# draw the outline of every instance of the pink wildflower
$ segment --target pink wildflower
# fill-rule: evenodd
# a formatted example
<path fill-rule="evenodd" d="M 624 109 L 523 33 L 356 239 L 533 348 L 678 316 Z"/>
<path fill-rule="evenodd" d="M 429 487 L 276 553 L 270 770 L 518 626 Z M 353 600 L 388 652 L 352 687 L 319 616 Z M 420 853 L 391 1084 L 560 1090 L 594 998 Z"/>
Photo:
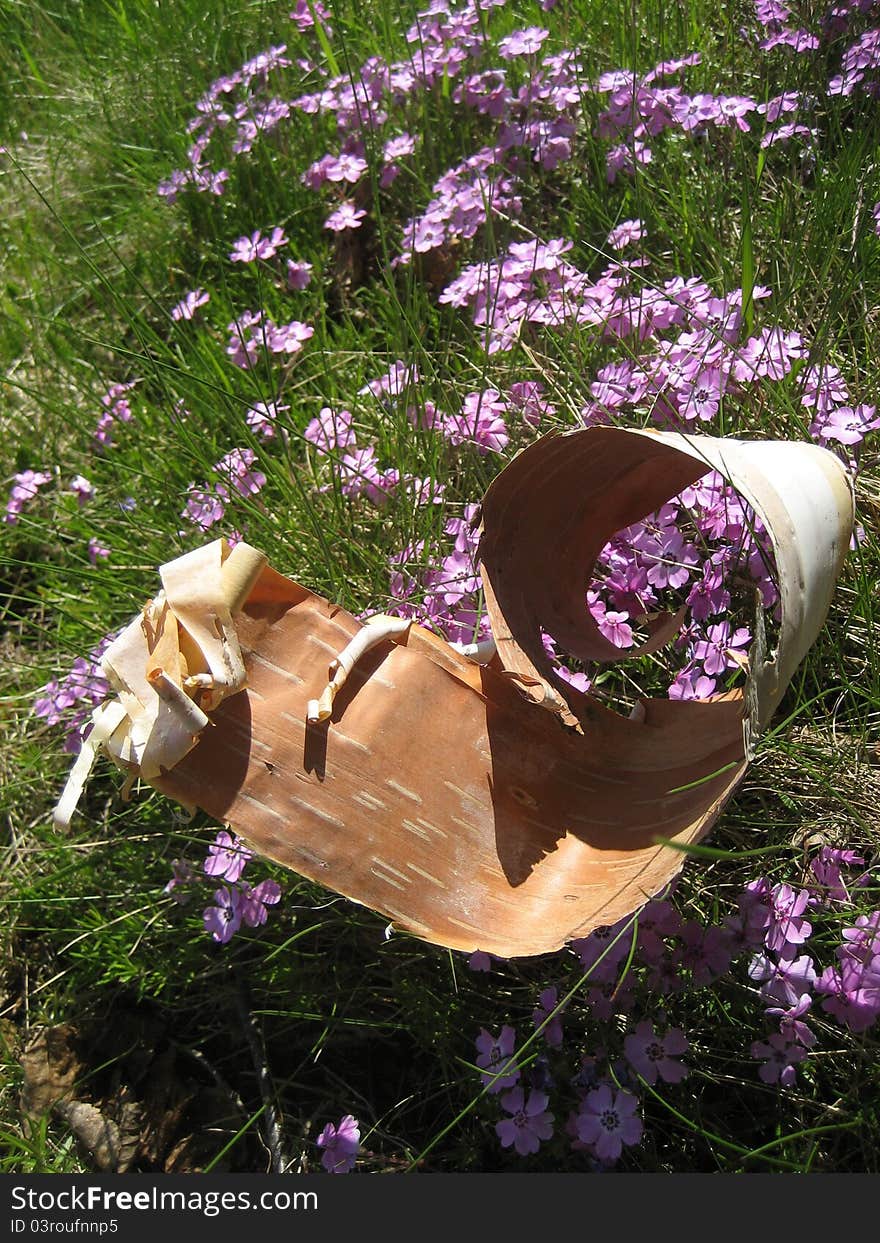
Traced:
<path fill-rule="evenodd" d="M 640 219 L 624 220 L 610 232 L 607 239 L 607 245 L 616 250 L 622 250 L 628 245 L 644 238 L 644 227 Z"/>
<path fill-rule="evenodd" d="M 751 1047 L 751 1056 L 764 1062 L 757 1072 L 764 1083 L 792 1087 L 796 1080 L 796 1066 L 807 1058 L 807 1050 L 799 1045 L 793 1044 L 781 1033 L 770 1034 L 767 1042 L 755 1041 Z"/>
<path fill-rule="evenodd" d="M 675 1059 L 688 1050 L 689 1042 L 681 1029 L 671 1028 L 661 1037 L 657 1035 L 651 1022 L 646 1019 L 639 1023 L 634 1030 L 625 1037 L 624 1050 L 628 1061 L 647 1083 L 654 1085 L 658 1078 L 668 1083 L 680 1083 L 688 1073 L 688 1069 Z"/>
<path fill-rule="evenodd" d="M 515 1087 L 501 1098 L 501 1106 L 513 1116 L 497 1123 L 495 1129 L 503 1148 L 514 1146 L 517 1153 L 522 1156 L 537 1152 L 542 1141 L 550 1140 L 553 1133 L 553 1115 L 546 1110 L 549 1098 L 545 1092 L 530 1090 L 527 1100 L 522 1087 Z"/>
<path fill-rule="evenodd" d="M 530 27 L 513 33 L 499 41 L 498 53 L 501 58 L 509 60 L 521 56 L 534 55 L 539 51 L 543 43 L 549 35 L 549 31 L 536 27 Z"/>
<path fill-rule="evenodd" d="M 205 929 L 216 943 L 227 944 L 242 924 L 241 893 L 236 889 L 223 886 L 214 893 L 215 905 L 204 910 L 203 917 Z"/>
<path fill-rule="evenodd" d="M 520 1072 L 513 1057 L 516 1040 L 516 1032 L 512 1026 L 504 1025 L 497 1039 L 483 1028 L 476 1040 L 478 1053 L 476 1064 L 481 1070 L 480 1079 L 490 1093 L 496 1093 L 513 1086 L 519 1078 Z"/>
<path fill-rule="evenodd" d="M 89 541 L 87 550 L 90 562 L 93 566 L 96 565 L 99 558 L 106 559 L 110 557 L 110 549 L 101 543 L 96 537 L 92 537 Z"/>
<path fill-rule="evenodd" d="M 557 1012 L 558 1002 L 558 991 L 554 986 L 541 991 L 538 1005 L 533 1012 L 533 1022 L 536 1028 L 543 1026 L 542 1033 L 545 1041 L 551 1048 L 561 1048 L 563 1043 L 562 1017 L 561 1013 Z"/>
<path fill-rule="evenodd" d="M 354 1168 L 360 1143 L 360 1130 L 358 1120 L 353 1115 L 346 1115 L 341 1120 L 338 1127 L 328 1123 L 317 1139 L 317 1146 L 323 1149 L 321 1163 L 327 1172 L 333 1174 L 347 1174 Z"/>
<path fill-rule="evenodd" d="M 252 469 L 256 458 L 255 452 L 247 448 L 235 448 L 214 464 L 214 470 L 224 476 L 225 481 L 229 484 L 243 497 L 255 495 L 262 489 L 266 482 L 266 477 L 261 471 Z"/>
<path fill-rule="evenodd" d="M 253 852 L 239 838 L 232 836 L 227 830 L 219 830 L 202 867 L 207 875 L 213 877 L 222 877 L 231 885 L 239 880 L 247 863 L 253 856 Z"/>
<path fill-rule="evenodd" d="M 274 256 L 280 248 L 286 245 L 288 241 L 281 228 L 275 227 L 269 237 L 264 237 L 261 231 L 257 230 L 249 236 L 243 236 L 237 239 L 229 256 L 230 260 L 234 262 L 251 262 L 257 259 L 267 260 Z"/>
<path fill-rule="evenodd" d="M 325 228 L 335 232 L 340 232 L 361 227 L 361 223 L 367 214 L 365 210 L 356 208 L 355 204 L 349 201 L 344 201 L 337 210 L 328 217 L 324 224 Z"/>
<path fill-rule="evenodd" d="M 222 520 L 225 514 L 224 500 L 228 499 L 228 493 L 218 484 L 214 493 L 191 486 L 188 493 L 186 504 L 181 516 L 203 530 L 207 530 L 216 523 Z"/>
<path fill-rule="evenodd" d="M 94 487 L 87 478 L 81 475 L 77 475 L 71 480 L 70 488 L 81 507 L 94 497 L 95 491 Z"/>
<path fill-rule="evenodd" d="M 503 415 L 507 408 L 507 404 L 496 389 L 487 389 L 482 392 L 474 391 L 465 396 L 460 415 L 446 415 L 441 424 L 441 431 L 450 444 L 457 446 L 467 443 L 474 445 L 483 456 L 491 451 L 500 452 L 508 442 L 509 437 Z"/>
<path fill-rule="evenodd" d="M 603 1083 L 586 1095 L 576 1119 L 576 1133 L 581 1142 L 590 1146 L 601 1161 L 613 1162 L 619 1159 L 624 1145 L 631 1146 L 638 1143 L 642 1137 L 643 1125 L 637 1114 L 638 1100 L 633 1094 L 622 1090 L 614 1091 L 610 1085 Z"/>
<path fill-rule="evenodd" d="M 304 290 L 310 283 L 313 265 L 305 261 L 287 260 L 287 286 L 289 290 Z"/>
<path fill-rule="evenodd" d="M 347 410 L 335 411 L 328 407 L 323 407 L 316 418 L 312 419 L 304 431 L 304 438 L 312 444 L 319 453 L 328 454 L 347 448 L 353 447 L 355 443 L 355 435 L 351 428 L 352 414 Z"/>
<path fill-rule="evenodd" d="M 8 525 L 16 525 L 25 503 L 34 498 L 37 494 L 39 488 L 51 482 L 52 476 L 49 472 L 41 471 L 26 470 L 15 475 L 6 508 L 4 519 Z"/>
<path fill-rule="evenodd" d="M 241 902 L 241 913 L 243 922 L 248 926 L 254 928 L 266 923 L 267 919 L 267 906 L 277 904 L 281 896 L 281 889 L 279 884 L 271 879 L 265 879 L 252 888 L 248 884 L 243 888 Z"/>
<path fill-rule="evenodd" d="M 193 319 L 198 308 L 210 301 L 210 294 L 199 288 L 188 292 L 184 296 L 171 310 L 171 318 L 176 321 Z"/>

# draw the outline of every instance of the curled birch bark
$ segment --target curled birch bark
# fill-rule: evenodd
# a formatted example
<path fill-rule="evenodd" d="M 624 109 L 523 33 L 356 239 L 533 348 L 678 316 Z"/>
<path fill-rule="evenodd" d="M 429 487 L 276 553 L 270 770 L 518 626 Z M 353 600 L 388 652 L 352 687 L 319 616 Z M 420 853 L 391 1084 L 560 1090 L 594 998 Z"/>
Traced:
<path fill-rule="evenodd" d="M 489 487 L 482 503 L 480 561 L 496 652 L 459 650 L 414 624 L 370 627 L 266 566 L 260 553 L 239 544 L 241 574 L 221 540 L 162 568 L 163 591 L 107 651 L 104 668 L 119 696 L 112 716 L 98 708 L 93 740 L 116 762 L 172 797 L 229 824 L 261 854 L 391 918 L 397 926 L 436 944 L 508 957 L 546 952 L 630 913 L 663 887 L 681 867 L 684 847 L 706 834 L 746 769 L 750 737 L 766 724 L 825 618 L 850 537 L 853 516 L 851 485 L 839 459 L 819 447 L 597 428 L 543 437 L 513 460 Z M 643 699 L 627 719 L 559 679 L 543 647 L 543 631 L 585 661 L 620 660 L 623 654 L 603 637 L 586 607 L 585 588 L 598 553 L 617 531 L 644 517 L 710 470 L 719 470 L 754 509 L 768 529 L 778 566 L 781 609 L 778 647 L 768 654 L 753 646 L 745 689 L 700 700 Z M 670 639 L 681 619 L 656 618 L 644 652 Z M 67 823 L 83 780 L 84 760 L 59 805 L 59 822 Z M 212 723 L 199 731 L 199 712 Z"/>

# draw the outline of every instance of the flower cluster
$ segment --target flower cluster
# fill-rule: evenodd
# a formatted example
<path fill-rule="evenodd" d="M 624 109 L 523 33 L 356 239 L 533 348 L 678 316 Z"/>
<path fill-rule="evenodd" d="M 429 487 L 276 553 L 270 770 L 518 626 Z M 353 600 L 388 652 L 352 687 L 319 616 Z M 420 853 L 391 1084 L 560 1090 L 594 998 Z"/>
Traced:
<path fill-rule="evenodd" d="M 403 240 L 400 262 L 410 262 L 414 255 L 434 250 L 454 241 L 473 238 L 490 215 L 517 215 L 521 210 L 521 201 L 516 192 L 514 179 L 500 169 L 496 152 L 488 148 L 480 150 L 446 173 L 433 187 L 435 196 L 422 213 L 406 222 L 403 227 Z"/>
<path fill-rule="evenodd" d="M 838 962 L 819 972 L 808 945 L 813 933 L 812 911 L 851 905 L 852 894 L 870 880 L 865 871 L 847 887 L 841 869 L 865 864 L 863 857 L 854 851 L 823 846 L 811 864 L 811 880 L 801 890 L 784 883 L 773 885 L 763 876 L 748 884 L 739 899 L 739 926 L 745 943 L 760 947 L 750 960 L 749 977 L 759 985 L 759 994 L 766 1004 L 766 1016 L 779 1024 L 767 1043 L 754 1042 L 752 1055 L 765 1061 L 759 1073 L 764 1080 L 789 1086 L 795 1082 L 796 1067 L 816 1044 L 817 1037 L 805 1020 L 814 1003 L 814 993 L 823 994 L 822 1009 L 854 1032 L 864 1032 L 880 1019 L 880 911 L 857 917 L 851 926 L 842 928 L 842 941 L 835 953 Z"/>
<path fill-rule="evenodd" d="M 480 581 L 476 571 L 477 533 L 475 527 L 476 505 L 464 506 L 463 516 L 448 518 L 443 529 L 453 540 L 452 552 L 442 557 L 426 557 L 423 545 L 409 546 L 391 560 L 391 592 L 394 602 L 390 611 L 399 616 L 409 617 L 440 632 L 451 642 L 470 643 L 489 637 L 488 622 L 478 600 Z M 413 569 L 413 563 L 420 563 L 418 570 Z"/>
<path fill-rule="evenodd" d="M 214 905 L 205 909 L 203 919 L 205 929 L 216 943 L 227 944 L 243 924 L 253 929 L 267 922 L 268 906 L 277 904 L 281 896 L 280 886 L 274 880 L 266 879 L 254 886 L 242 881 L 243 872 L 253 853 L 239 840 L 222 829 L 217 834 L 203 866 L 206 875 L 225 880 L 224 884 L 214 892 Z"/>
<path fill-rule="evenodd" d="M 100 658 L 115 636 L 115 633 L 106 636 L 90 653 L 88 657 L 75 659 L 70 670 L 61 680 L 53 679 L 42 687 L 33 705 L 33 713 L 51 726 L 60 724 L 64 727 L 66 735 L 64 746 L 65 751 L 79 753 L 83 734 L 92 712 L 110 693 L 110 687 L 101 667 Z"/>
<path fill-rule="evenodd" d="M 280 227 L 275 227 L 268 236 L 264 236 L 260 230 L 255 231 L 249 236 L 243 236 L 237 239 L 229 256 L 232 262 L 248 263 L 258 260 L 267 260 L 271 258 L 284 246 L 288 245 L 288 240 Z"/>
<path fill-rule="evenodd" d="M 388 191 L 417 140 L 400 122 L 409 99 L 444 80 L 457 107 L 485 118 L 491 137 L 435 181 L 429 203 L 403 224 L 398 263 L 469 242 L 492 216 L 511 221 L 523 210 L 520 189 L 525 157 L 549 174 L 570 160 L 584 117 L 584 95 L 605 99 L 594 134 L 609 144 L 609 179 L 652 158 L 651 144 L 667 129 L 692 138 L 727 127 L 746 134 L 759 121 L 765 146 L 796 134 L 813 103 L 795 90 L 761 101 L 743 95 L 688 93 L 682 83 L 701 63 L 697 53 L 663 62 L 644 75 L 614 69 L 590 85 L 576 55 L 567 51 L 544 54 L 548 31 L 534 26 L 508 34 L 498 43 L 498 64 L 486 64 L 485 19 L 475 4 L 430 6 L 409 31 L 410 57 L 389 63 L 376 55 L 345 77 L 332 78 L 305 60 L 295 64 L 323 79 L 319 89 L 281 103 L 266 96 L 268 79 L 293 64 L 282 43 L 211 86 L 191 126 L 204 190 L 207 149 L 227 127 L 238 124 L 233 149 L 244 155 L 258 137 L 296 114 L 332 117 L 340 143 L 304 169 L 301 180 L 314 191 L 330 191 L 334 207 L 324 225 L 335 232 L 359 227 L 369 216 L 375 184 L 366 192 L 373 160 L 380 190 Z M 570 240 L 512 242 L 496 257 L 468 265 L 439 292 L 440 303 L 469 309 L 489 355 L 565 330 L 603 342 L 625 342 L 625 358 L 599 368 L 580 416 L 587 424 L 635 419 L 679 429 L 697 429 L 752 403 L 759 387 L 786 381 L 795 369 L 812 435 L 822 444 L 841 445 L 853 461 L 865 434 L 880 427 L 875 407 L 853 400 L 835 369 L 804 366 L 811 344 L 794 330 L 771 324 L 744 338 L 744 291 L 718 293 L 696 277 L 651 281 L 644 256 L 614 261 L 593 277 L 573 263 Z M 673 698 L 707 697 L 739 666 L 752 635 L 730 620 L 730 580 L 744 571 L 754 580 L 768 609 L 777 598 L 771 558 L 760 524 L 716 475 L 606 548 L 587 598 L 598 628 L 614 645 L 633 646 L 637 620 L 661 607 L 663 593 L 679 592 L 689 612 L 679 643 L 684 665 L 668 687 Z M 455 528 L 457 548 L 448 556 L 414 545 L 391 558 L 395 610 L 428 621 L 453 640 L 467 641 L 487 634 L 479 603 L 479 582 Z M 520 400 L 516 390 L 533 381 L 469 391 L 457 410 L 443 411 L 410 377 L 407 412 L 414 426 L 439 433 L 450 449 L 486 455 L 505 451 L 523 425 L 533 429 L 551 408 L 542 394 Z M 442 494 L 442 485 L 384 467 L 378 443 L 357 443 L 349 425 L 344 442 L 324 440 L 312 421 L 305 437 L 326 454 L 331 487 L 349 499 L 384 506 L 395 495 L 433 504 Z M 260 310 L 244 312 L 229 324 L 228 356 L 238 366 L 252 371 L 259 357 L 296 355 L 314 330 L 298 321 L 279 327 Z M 786 7 L 768 3 L 756 11 L 766 46 L 807 47 Z M 224 482 L 190 490 L 184 514 L 203 530 L 224 517 L 227 488 Z M 230 257 L 236 262 L 271 258 L 288 240 L 278 226 L 237 239 Z M 647 232 L 641 219 L 624 220 L 607 237 L 610 250 L 642 248 Z M 247 422 L 258 436 L 272 439 L 275 418 L 268 407 L 252 406 Z M 591 678 L 553 651 L 561 675 L 585 687 Z M 301 289 L 309 273 L 290 261 L 287 283 Z M 748 291 L 750 324 L 754 305 L 771 291 L 758 285 Z M 519 61 L 527 65 L 526 81 L 517 87 Z"/>
<path fill-rule="evenodd" d="M 342 495 L 352 501 L 365 500 L 375 506 L 383 507 L 394 497 L 409 497 L 417 505 L 439 502 L 442 497 L 442 488 L 431 480 L 401 472 L 392 467 L 382 467 L 379 460 L 379 447 L 375 444 L 359 444 L 353 425 L 353 416 L 349 410 L 323 407 L 304 429 L 303 437 L 322 461 L 319 469 L 332 477 L 332 481 L 321 485 L 322 492 L 337 488 Z M 370 381 L 359 390 L 359 396 L 372 395 L 386 408 L 407 392 L 410 384 L 417 382 L 417 373 L 398 360 L 387 373 Z"/>
<path fill-rule="evenodd" d="M 226 504 L 233 492 L 246 499 L 257 495 L 267 483 L 266 474 L 255 468 L 256 456 L 254 450 L 247 448 L 236 448 L 225 454 L 212 468 L 222 478 L 211 487 L 196 487 L 193 483 L 188 489 L 187 500 L 181 516 L 200 529 L 205 531 L 224 518 Z M 272 422 L 278 408 L 273 407 L 275 413 L 270 417 L 267 409 L 249 412 L 256 417 L 258 431 L 265 425 L 273 433 Z M 250 426 L 255 425 L 249 416 Z"/>
<path fill-rule="evenodd" d="M 498 1037 L 483 1029 L 478 1036 L 476 1065 L 486 1092 L 497 1095 L 506 1114 L 494 1128 L 503 1147 L 512 1147 L 521 1157 L 535 1153 L 553 1137 L 553 1115 L 548 1108 L 554 1093 L 576 1095 L 565 1129 L 574 1149 L 588 1152 L 602 1169 L 617 1163 L 626 1147 L 638 1144 L 644 1131 L 639 1111 L 640 1084 L 673 1088 L 689 1075 L 683 1059 L 691 1045 L 683 1029 L 638 1014 L 638 1009 L 664 999 L 663 1010 L 680 994 L 717 983 L 740 955 L 748 955 L 748 972 L 776 1029 L 750 1046 L 762 1082 L 784 1089 L 791 1086 L 818 1039 L 803 1019 L 813 1003 L 813 992 L 823 995 L 822 1009 L 857 1034 L 865 1031 L 880 1019 L 880 911 L 857 916 L 843 929 L 835 963 L 820 973 L 805 950 L 814 928 L 808 914 L 824 906 L 849 907 L 853 895 L 871 882 L 868 871 L 845 883 L 840 869 L 862 866 L 865 860 L 854 851 L 823 847 L 811 863 L 811 881 L 802 889 L 758 877 L 740 892 L 735 911 L 716 926 L 683 920 L 667 893 L 650 901 L 634 916 L 571 943 L 584 977 L 582 990 L 569 988 L 563 1001 L 556 986 L 542 990 L 532 1016 L 550 1054 L 560 1054 L 566 1041 L 561 1019 L 566 1006 L 586 1004 L 594 1020 L 598 1020 L 611 1047 L 581 1054 L 581 1071 L 567 1084 L 556 1077 L 546 1055 L 523 1057 L 513 1025 L 504 1025 Z M 626 1034 L 615 1042 L 615 1017 L 626 1020 Z"/>
<path fill-rule="evenodd" d="M 827 967 L 816 982 L 817 990 L 826 995 L 821 1007 L 856 1034 L 872 1028 L 880 1017 L 880 911 L 876 910 L 869 914 L 857 917 L 852 926 L 843 928 L 843 940 L 836 950 L 837 965 Z"/>
<path fill-rule="evenodd" d="M 313 326 L 297 320 L 280 325 L 275 324 L 261 311 L 247 311 L 228 324 L 227 330 L 229 334 L 226 353 L 235 365 L 245 370 L 253 368 L 261 355 L 281 355 L 291 357 L 299 353 L 305 344 L 314 334 Z"/>
<path fill-rule="evenodd" d="M 634 645 L 634 622 L 669 605 L 673 612 L 684 603 L 688 614 L 677 642 L 685 663 L 668 688 L 671 698 L 707 697 L 718 689 L 719 681 L 739 668 L 741 656 L 752 638 L 747 627 L 732 625 L 726 616 L 733 602 L 728 584 L 735 575 L 748 574 L 760 591 L 765 607 L 771 608 L 777 599 L 772 554 L 761 522 L 719 475 L 711 473 L 655 513 L 617 535 L 600 553 L 586 602 L 601 633 L 622 649 Z M 391 590 L 394 611 L 434 627 L 452 641 L 471 642 L 486 635 L 486 623 L 478 604 L 480 581 L 476 568 L 476 535 L 472 528 L 474 507 L 465 507 L 465 519 L 449 518 L 444 531 L 455 540 L 451 553 L 429 557 L 422 546 L 411 547 L 392 557 Z M 537 381 L 526 393 L 522 384 L 505 396 L 497 388 L 467 394 L 460 415 L 445 415 L 426 400 L 419 423 L 440 434 L 455 448 L 473 447 L 481 455 L 506 447 L 510 434 L 505 415 L 529 423 L 547 408 Z M 586 688 L 582 673 L 570 670 L 547 636 L 545 643 L 562 676 Z"/>
<path fill-rule="evenodd" d="M 112 437 L 114 425 L 119 423 L 126 424 L 132 421 L 133 413 L 126 394 L 140 382 L 136 380 L 125 383 L 115 383 L 101 396 L 101 403 L 104 408 L 96 426 L 93 437 L 95 445 L 102 448 L 112 448 L 115 443 Z"/>
<path fill-rule="evenodd" d="M 768 51 L 778 48 L 785 48 L 795 52 L 813 51 L 819 48 L 819 39 L 798 26 L 794 16 L 788 6 L 776 0 L 755 0 L 755 15 L 763 30 L 763 36 L 757 45 L 763 50 Z"/>
<path fill-rule="evenodd" d="M 12 482 L 4 516 L 4 521 L 9 525 L 16 525 L 24 506 L 36 496 L 40 488 L 51 482 L 53 475 L 47 471 L 26 470 L 15 475 Z"/>
<path fill-rule="evenodd" d="M 283 412 L 289 410 L 289 406 L 274 401 L 272 402 L 256 402 L 248 408 L 245 421 L 247 425 L 255 435 L 265 440 L 271 440 L 275 438 L 278 416 Z"/>
<path fill-rule="evenodd" d="M 609 1077 L 599 1074 L 607 1055 L 583 1057 L 581 1070 L 569 1084 L 566 1094 L 574 1093 L 576 1103 L 565 1128 L 575 1150 L 586 1151 L 605 1168 L 619 1161 L 624 1147 L 639 1143 L 644 1129 L 638 1111 L 637 1076 L 652 1086 L 661 1080 L 667 1085 L 679 1084 L 689 1072 L 679 1059 L 690 1047 L 682 1030 L 671 1028 L 660 1034 L 647 1018 L 638 1023 L 623 1039 L 623 1059 L 608 1063 Z M 477 1066 L 486 1091 L 498 1095 L 501 1109 L 508 1115 L 496 1123 L 495 1130 L 502 1147 L 513 1148 L 520 1157 L 537 1153 L 542 1143 L 552 1140 L 554 1116 L 548 1109 L 552 1092 L 563 1091 L 546 1056 L 540 1056 L 527 1072 L 517 1064 L 516 1030 L 507 1024 L 496 1038 L 484 1029 L 477 1038 Z M 560 1001 L 556 987 L 543 990 L 532 1018 L 551 1053 L 561 1051 L 564 1043 L 561 1018 L 565 1003 Z M 594 941 L 594 947 L 611 945 L 610 930 L 603 930 Z M 620 963 L 615 954 L 615 965 L 608 978 L 619 973 Z M 593 953 L 586 941 L 581 948 L 588 959 Z"/>

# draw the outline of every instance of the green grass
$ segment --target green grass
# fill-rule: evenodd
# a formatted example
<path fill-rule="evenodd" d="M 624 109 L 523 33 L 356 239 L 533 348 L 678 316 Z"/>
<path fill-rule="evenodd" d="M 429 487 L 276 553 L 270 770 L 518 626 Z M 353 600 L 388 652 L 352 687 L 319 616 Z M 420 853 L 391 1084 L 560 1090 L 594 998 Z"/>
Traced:
<path fill-rule="evenodd" d="M 41 1028 L 73 1023 L 84 1045 L 82 1094 L 109 1111 L 125 1091 L 144 1105 L 145 1067 L 166 1067 L 169 1118 L 187 1083 L 199 1085 L 158 1150 L 139 1167 L 161 1169 L 173 1143 L 226 1116 L 222 1136 L 192 1159 L 196 1168 L 264 1170 L 267 1102 L 254 1059 L 269 1069 L 288 1169 L 319 1169 L 318 1133 L 347 1112 L 361 1119 L 363 1170 L 586 1170 L 592 1163 L 563 1133 L 582 1057 L 607 1055 L 607 1073 L 623 1082 L 625 1014 L 596 1018 L 577 958 L 569 952 L 470 971 L 464 958 L 384 930 L 386 920 L 279 868 L 252 863 L 253 880 L 272 875 L 285 891 L 265 926 L 215 947 L 201 927 L 215 884 L 202 876 L 185 906 L 162 893 L 176 858 L 199 866 L 217 827 L 200 814 L 188 824 L 148 786 L 121 802 L 119 773 L 100 763 L 68 836 L 53 832 L 50 813 L 69 766 L 61 731 L 32 715 L 38 691 L 131 617 L 156 587 L 156 566 L 208 538 L 180 517 L 189 487 L 216 480 L 212 465 L 234 445 L 253 447 L 268 481 L 258 497 L 230 501 L 222 531 L 238 528 L 285 573 L 356 613 L 389 607 L 389 556 L 424 540 L 423 560 L 450 545 L 443 524 L 479 498 L 503 462 L 534 435 L 523 426 L 501 456 L 451 452 L 438 435 L 413 429 L 401 405 L 386 411 L 357 391 L 399 358 L 419 367 L 423 396 L 452 411 L 468 391 L 541 378 L 558 411 L 551 425 L 572 425 L 600 366 L 641 353 L 633 339 L 607 341 L 578 326 L 528 331 L 513 351 L 488 355 L 468 313 L 438 302 L 439 290 L 464 268 L 534 235 L 572 239 L 570 259 L 595 280 L 611 258 L 605 238 L 622 219 L 645 221 L 645 293 L 674 277 L 702 277 L 717 294 L 744 289 L 746 333 L 774 323 L 805 334 L 812 363 L 839 366 L 854 403 L 877 401 L 880 246 L 870 215 L 879 195 L 876 100 L 823 95 L 847 40 L 807 57 L 761 52 L 738 35 L 752 6 L 560 3 L 550 15 L 525 2 L 480 17 L 491 48 L 512 29 L 546 24 L 549 52 L 577 46 L 583 65 L 583 112 L 572 163 L 521 171 L 522 215 L 502 217 L 440 254 L 392 268 L 404 220 L 424 210 L 442 173 L 491 139 L 491 121 L 455 103 L 452 77 L 396 106 L 395 124 L 421 140 L 395 184 L 380 191 L 373 136 L 363 230 L 337 237 L 322 227 L 333 194 L 303 186 L 301 172 L 338 144 L 331 117 L 300 114 L 236 158 L 223 196 L 187 193 L 169 207 L 155 187 L 187 158 L 186 125 L 208 84 L 274 43 L 352 75 L 368 56 L 404 57 L 406 26 L 418 5 L 334 3 L 329 41 L 298 34 L 283 4 L 124 1 L 46 5 L 20 0 L 0 16 L 0 35 L 11 66 L 0 82 L 0 334 L 3 476 L 46 468 L 55 477 L 0 536 L 4 846 L 1 1023 L 7 1083 L 0 1094 L 0 1169 L 25 1173 L 94 1168 L 60 1116 L 23 1117 L 21 1055 Z M 876 646 L 878 458 L 874 434 L 861 446 L 855 494 L 866 535 L 848 561 L 825 630 L 799 670 L 747 776 L 709 841 L 688 862 L 674 900 L 685 919 L 718 924 L 754 876 L 801 885 L 820 844 L 854 848 L 876 860 L 880 662 Z M 665 997 L 649 988 L 637 960 L 622 959 L 620 990 L 634 986 L 641 1016 L 685 1029 L 692 1044 L 684 1084 L 643 1086 L 644 1140 L 623 1153 L 620 1169 L 651 1171 L 877 1171 L 879 1162 L 877 1029 L 854 1035 L 815 1005 L 810 1020 L 819 1041 L 788 1090 L 761 1083 L 749 1045 L 768 1033 L 744 956 L 711 983 Z M 612 68 L 639 71 L 698 49 L 704 58 L 684 75 L 687 90 L 770 97 L 789 90 L 815 94 L 816 148 L 758 146 L 762 125 L 656 138 L 653 161 L 608 185 L 604 142 L 592 133 L 604 101 L 587 87 Z M 556 1138 L 526 1160 L 498 1146 L 499 1099 L 483 1091 L 474 1064 L 476 1034 L 515 1025 L 521 1065 L 552 1075 Z M 444 482 L 444 505 L 416 507 L 401 493 L 381 508 L 347 498 L 302 435 L 323 406 L 351 409 L 361 443 L 375 443 L 382 467 Z M 712 432 L 803 439 L 809 434 L 795 373 L 742 399 L 727 398 Z M 229 321 L 261 306 L 273 321 L 307 320 L 315 334 L 289 367 L 265 356 L 248 372 L 226 358 Z M 234 239 L 279 224 L 290 240 L 282 255 L 314 264 L 308 289 L 287 293 L 277 264 L 230 264 Z M 876 873 L 853 907 L 815 911 L 811 952 L 830 965 L 844 925 L 878 907 Z M 116 425 L 116 447 L 97 454 L 91 439 L 109 385 L 131 381 L 132 423 Z M 531 1026 L 539 992 L 552 984 L 568 999 L 563 1050 L 549 1052 Z M 282 400 L 284 434 L 265 444 L 244 427 L 251 403 Z M 271 74 L 272 90 L 287 100 L 316 87 L 317 77 L 294 66 Z M 197 286 L 212 294 L 198 320 L 174 323 L 170 307 Z M 81 507 L 68 486 L 78 472 L 92 480 L 95 498 Z M 90 564 L 91 537 L 109 546 L 110 558 Z M 524 61 L 508 66 L 516 87 L 530 78 Z M 255 1055 L 248 1024 L 255 1024 L 265 1047 Z M 662 678 L 654 661 L 632 676 Z"/>

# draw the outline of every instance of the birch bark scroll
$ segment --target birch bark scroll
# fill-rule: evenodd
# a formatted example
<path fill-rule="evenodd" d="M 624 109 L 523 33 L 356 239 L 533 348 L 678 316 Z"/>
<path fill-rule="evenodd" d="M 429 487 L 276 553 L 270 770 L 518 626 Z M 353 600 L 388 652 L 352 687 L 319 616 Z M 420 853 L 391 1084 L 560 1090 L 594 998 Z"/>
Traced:
<path fill-rule="evenodd" d="M 497 655 L 483 665 L 417 625 L 371 618 L 368 632 L 353 616 L 271 569 L 257 550 L 216 541 L 161 568 L 163 589 L 105 653 L 103 668 L 118 695 L 95 711 L 93 728 L 56 811 L 57 823 L 68 824 L 95 752 L 103 749 L 127 773 L 229 825 L 259 853 L 390 918 L 398 928 L 441 946 L 507 957 L 545 953 L 637 909 L 678 873 L 685 855 L 659 839 L 686 846 L 706 835 L 746 769 L 751 739 L 766 725 L 825 619 L 852 531 L 851 482 L 837 457 L 810 444 L 740 441 L 595 427 L 544 437 L 519 454 L 494 480 L 482 501 L 479 557 Z M 781 602 L 778 648 L 769 654 L 753 649 L 745 689 L 698 700 L 643 699 L 633 718 L 624 718 L 559 678 L 543 648 L 542 631 L 575 656 L 592 661 L 620 660 L 623 654 L 602 636 L 586 606 L 585 591 L 597 554 L 616 532 L 647 515 L 712 469 L 721 473 L 760 516 L 774 545 Z M 646 648 L 669 640 L 679 619 L 660 618 Z"/>

